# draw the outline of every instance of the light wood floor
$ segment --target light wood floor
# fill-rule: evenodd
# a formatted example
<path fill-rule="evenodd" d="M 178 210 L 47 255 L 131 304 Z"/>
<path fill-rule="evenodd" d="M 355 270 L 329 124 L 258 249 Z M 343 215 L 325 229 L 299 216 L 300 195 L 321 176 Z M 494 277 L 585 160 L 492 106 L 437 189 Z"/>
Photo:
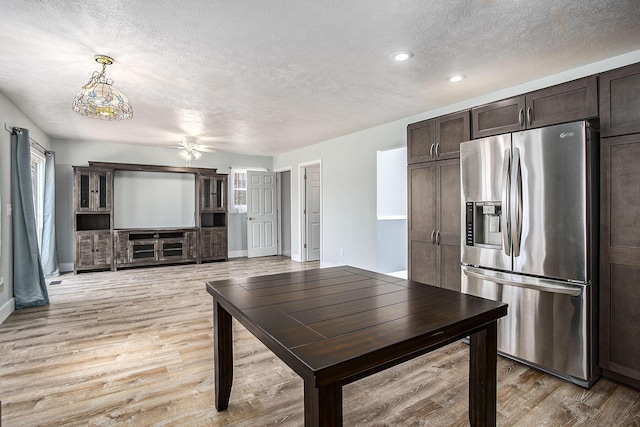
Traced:
<path fill-rule="evenodd" d="M 103 426 L 120 425 L 143 426 L 301 426 L 303 422 L 303 383 L 297 376 L 239 324 L 234 321 L 235 378 L 228 410 L 217 414 L 213 404 L 212 301 L 203 284 L 208 280 L 273 273 L 319 267 L 317 263 L 297 263 L 285 258 L 270 257 L 255 260 L 237 259 L 224 263 L 162 267 L 61 276 L 62 283 L 50 286 L 51 304 L 47 307 L 16 311 L 0 327 L 0 399 L 2 403 L 2 426 Z M 440 350 L 344 387 L 344 426 L 466 426 L 468 398 L 468 347 L 462 343 L 455 343 Z M 606 380 L 599 380 L 589 391 L 503 358 L 498 359 L 498 425 L 506 426 L 640 426 L 640 393 Z"/>

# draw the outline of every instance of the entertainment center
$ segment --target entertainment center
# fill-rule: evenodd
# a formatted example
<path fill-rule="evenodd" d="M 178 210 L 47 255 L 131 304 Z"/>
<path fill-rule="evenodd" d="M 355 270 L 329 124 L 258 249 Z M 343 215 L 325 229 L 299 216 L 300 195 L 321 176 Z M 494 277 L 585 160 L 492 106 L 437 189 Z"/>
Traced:
<path fill-rule="evenodd" d="M 88 166 L 74 166 L 74 273 L 96 270 L 114 270 L 130 267 L 182 263 L 201 263 L 206 261 L 227 260 L 227 225 L 228 221 L 227 198 L 227 175 L 217 173 L 217 169 L 100 162 L 91 161 Z M 119 203 L 114 203 L 114 188 L 118 191 L 116 199 Z M 130 193 L 128 200 L 122 192 Z"/>

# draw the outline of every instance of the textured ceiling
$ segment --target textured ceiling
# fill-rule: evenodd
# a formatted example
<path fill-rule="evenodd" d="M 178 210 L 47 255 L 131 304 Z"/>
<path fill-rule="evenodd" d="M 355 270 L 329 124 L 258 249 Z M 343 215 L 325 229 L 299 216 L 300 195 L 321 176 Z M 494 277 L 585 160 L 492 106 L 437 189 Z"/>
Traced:
<path fill-rule="evenodd" d="M 640 48 L 640 2 L 636 0 L 436 0 L 270 0 L 95 1 L 47 0 L 2 0 L 0 7 L 0 90 L 52 138 L 159 145 L 172 145 L 193 134 L 222 151 L 269 155 L 283 152 L 506 88 Z M 132 120 L 109 122 L 80 116 L 71 111 L 72 98 L 99 66 L 93 58 L 96 53 L 112 56 L 116 62 L 107 68 L 107 75 L 130 100 L 135 114 Z M 404 49 L 414 52 L 412 60 L 397 64 L 389 58 L 392 52 Z M 446 79 L 455 73 L 467 76 L 463 81 L 452 85 Z"/>

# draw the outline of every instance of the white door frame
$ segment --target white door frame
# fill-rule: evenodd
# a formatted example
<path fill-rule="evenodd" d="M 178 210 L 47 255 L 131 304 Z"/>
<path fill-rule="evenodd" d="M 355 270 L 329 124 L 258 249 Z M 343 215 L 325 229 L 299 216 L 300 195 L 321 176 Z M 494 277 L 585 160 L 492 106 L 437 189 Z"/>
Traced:
<path fill-rule="evenodd" d="M 290 166 L 274 169 L 274 172 L 276 172 L 276 177 L 277 183 L 276 187 L 277 207 L 277 229 L 278 237 L 280 237 L 282 232 L 282 206 L 281 183 L 281 178 L 280 174 L 283 172 L 288 172 L 292 173 L 292 167 Z M 278 238 L 278 243 L 277 254 L 282 256 L 282 242 L 280 238 Z M 290 185 L 292 183 L 290 179 Z M 290 195 L 291 193 L 291 187 L 290 189 Z M 289 223 L 289 227 L 291 226 Z"/>
<path fill-rule="evenodd" d="M 299 180 L 298 184 L 299 194 L 299 238 L 300 258 L 301 262 L 307 262 L 307 252 L 304 247 L 306 238 L 305 221 L 305 216 L 304 212 L 305 206 L 305 195 L 306 187 L 304 177 L 304 169 L 311 166 L 318 166 L 320 169 L 320 221 L 321 234 L 320 232 L 320 262 L 322 262 L 323 256 L 323 250 L 324 246 L 323 241 L 323 199 L 322 195 L 323 191 L 323 184 L 322 159 L 311 161 L 298 164 L 298 174 Z"/>

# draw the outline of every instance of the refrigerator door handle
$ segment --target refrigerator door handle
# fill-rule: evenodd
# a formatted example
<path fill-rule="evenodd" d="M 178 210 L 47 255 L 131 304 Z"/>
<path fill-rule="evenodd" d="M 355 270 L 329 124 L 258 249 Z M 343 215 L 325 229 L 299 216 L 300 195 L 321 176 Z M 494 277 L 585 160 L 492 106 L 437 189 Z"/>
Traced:
<path fill-rule="evenodd" d="M 545 292 L 574 296 L 578 296 L 584 291 L 584 285 L 569 285 L 562 282 L 549 279 L 545 279 L 522 276 L 518 276 L 500 272 L 483 270 L 468 266 L 462 266 L 463 273 L 467 276 L 500 284 L 513 286 Z"/>
<path fill-rule="evenodd" d="M 503 163 L 503 169 L 502 202 L 501 200 L 502 206 L 501 223 L 504 251 L 506 256 L 511 256 L 511 246 L 509 238 L 511 225 L 510 218 L 510 198 L 509 191 L 511 184 L 510 152 L 510 149 L 506 149 L 504 152 Z"/>
<path fill-rule="evenodd" d="M 519 257 L 521 248 L 522 218 L 523 214 L 522 207 L 522 179 L 520 153 L 518 148 L 513 148 L 513 161 L 512 172 L 513 176 L 511 184 L 510 210 L 511 218 L 511 238 L 513 246 L 513 253 L 514 257 Z"/>

